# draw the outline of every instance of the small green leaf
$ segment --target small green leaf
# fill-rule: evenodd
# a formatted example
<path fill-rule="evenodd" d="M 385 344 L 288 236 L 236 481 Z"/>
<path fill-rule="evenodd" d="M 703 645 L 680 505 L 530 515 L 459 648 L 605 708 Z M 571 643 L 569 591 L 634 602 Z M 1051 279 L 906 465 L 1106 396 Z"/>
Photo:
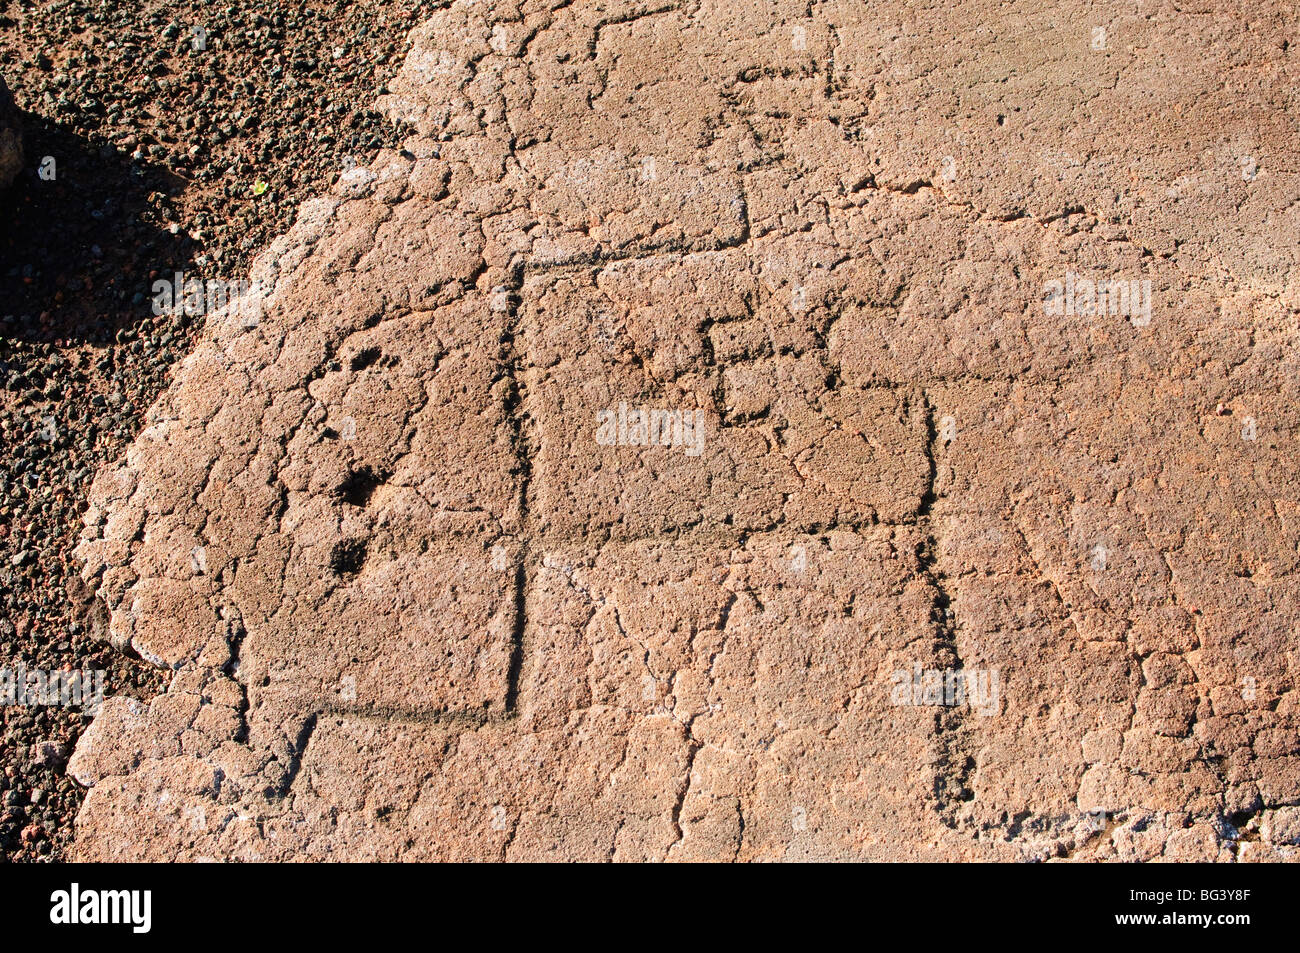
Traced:
<path fill-rule="evenodd" d="M 258 180 L 253 187 L 253 193 L 255 196 L 259 196 L 266 192 L 268 188 L 268 183 Z"/>

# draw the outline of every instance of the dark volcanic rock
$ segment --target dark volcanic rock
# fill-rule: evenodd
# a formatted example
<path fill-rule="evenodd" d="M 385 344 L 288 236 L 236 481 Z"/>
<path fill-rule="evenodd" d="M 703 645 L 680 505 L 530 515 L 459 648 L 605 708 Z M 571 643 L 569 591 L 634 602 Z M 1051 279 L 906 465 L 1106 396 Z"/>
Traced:
<path fill-rule="evenodd" d="M 23 155 L 21 125 L 18 110 L 3 78 L 0 76 L 0 189 L 11 184 L 22 164 Z"/>

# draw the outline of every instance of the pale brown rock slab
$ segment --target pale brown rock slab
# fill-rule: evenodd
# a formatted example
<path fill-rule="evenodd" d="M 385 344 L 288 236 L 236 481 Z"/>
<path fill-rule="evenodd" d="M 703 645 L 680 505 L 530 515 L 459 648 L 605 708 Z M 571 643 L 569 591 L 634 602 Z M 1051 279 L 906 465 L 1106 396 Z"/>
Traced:
<path fill-rule="evenodd" d="M 827 4 L 456 3 L 423 24 L 382 108 L 414 127 L 406 149 L 348 173 L 257 261 L 262 316 L 216 313 L 124 460 L 96 477 L 79 554 L 108 615 L 107 637 L 174 671 L 169 690 L 148 704 L 112 698 L 79 743 L 69 770 L 89 788 L 75 848 L 83 859 L 1286 860 L 1297 857 L 1300 747 L 1295 701 L 1300 545 L 1296 119 L 1292 13 L 1249 3 L 1243 32 L 1211 12 L 1160 5 L 1142 18 L 1068 3 L 1010 12 Z M 1054 313 L 1048 288 L 1075 280 L 1146 283 L 1149 304 Z M 914 673 L 956 671 L 997 676 L 993 697 L 943 705 L 911 691 Z M 599 437 L 602 415 L 645 409 L 699 421 L 681 440 L 646 441 L 624 426 Z"/>

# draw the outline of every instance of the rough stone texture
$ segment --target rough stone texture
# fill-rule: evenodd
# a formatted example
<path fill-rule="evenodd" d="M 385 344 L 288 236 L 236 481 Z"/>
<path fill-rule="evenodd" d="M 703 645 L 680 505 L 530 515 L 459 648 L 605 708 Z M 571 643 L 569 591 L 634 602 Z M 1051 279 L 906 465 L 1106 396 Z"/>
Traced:
<path fill-rule="evenodd" d="M 885 859 L 1274 860 L 1295 858 L 1300 837 L 1300 723 L 1294 699 L 1300 531 L 1296 118 L 1295 14 L 1259 1 L 1233 11 L 1150 3 L 1141 13 L 1054 2 L 988 11 L 833 3 L 456 3 L 426 23 L 382 108 L 415 126 L 407 149 L 344 175 L 258 263 L 263 316 L 215 315 L 125 460 L 96 479 L 81 555 L 109 614 L 108 637 L 175 671 L 169 690 L 148 705 L 110 699 L 69 765 L 90 790 L 78 823 L 77 853 L 85 859 Z M 701 413 L 701 449 L 598 440 L 599 414 L 620 406 Z M 997 673 L 998 691 L 978 705 L 897 704 L 896 672 Z M 1054 315 L 1049 286 L 1067 279 L 1149 281 L 1149 308 Z"/>
<path fill-rule="evenodd" d="M 4 80 L 0 76 L 0 188 L 8 188 L 21 169 L 24 155 L 20 113 Z"/>

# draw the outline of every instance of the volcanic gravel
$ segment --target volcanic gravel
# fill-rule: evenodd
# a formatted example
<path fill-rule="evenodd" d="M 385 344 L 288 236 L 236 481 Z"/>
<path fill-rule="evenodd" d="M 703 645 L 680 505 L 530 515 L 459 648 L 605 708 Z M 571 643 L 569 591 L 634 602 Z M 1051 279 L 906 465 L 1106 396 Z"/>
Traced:
<path fill-rule="evenodd" d="M 219 3 L 18 2 L 0 17 L 0 68 L 24 114 L 27 166 L 0 203 L 0 668 L 104 669 L 106 693 L 148 697 L 164 686 L 158 670 L 122 655 L 94 637 L 93 609 L 77 591 L 70 550 L 79 532 L 86 488 L 98 468 L 121 453 L 190 341 L 197 318 L 151 314 L 151 284 L 178 271 L 206 279 L 240 280 L 252 256 L 291 223 L 300 200 L 324 191 L 342 170 L 402 141 L 405 131 L 369 108 L 406 53 L 406 33 L 437 4 L 374 2 L 363 5 L 223 1 Z M 0 771 L 0 860 L 57 860 L 68 844 L 83 791 L 65 773 L 67 756 L 89 717 L 76 707 L 3 707 Z M 45 157 L 53 157 L 53 179 L 38 174 Z"/>

